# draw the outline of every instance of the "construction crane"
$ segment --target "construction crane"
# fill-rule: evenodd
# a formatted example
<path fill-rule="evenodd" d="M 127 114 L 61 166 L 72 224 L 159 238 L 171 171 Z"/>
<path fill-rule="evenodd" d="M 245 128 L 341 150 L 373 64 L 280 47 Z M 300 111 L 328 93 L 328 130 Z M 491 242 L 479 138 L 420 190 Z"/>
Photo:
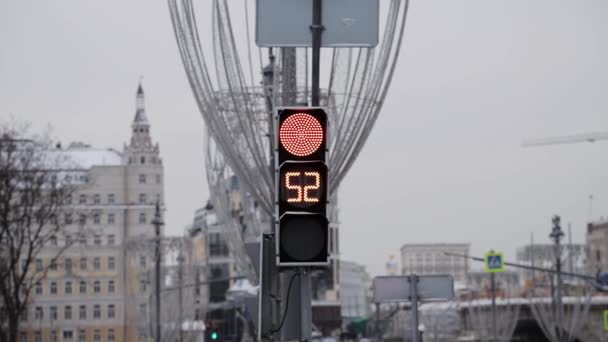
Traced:
<path fill-rule="evenodd" d="M 563 144 L 570 144 L 574 143 L 587 142 L 591 143 L 595 142 L 599 140 L 608 140 L 608 132 L 593 132 L 589 133 L 585 133 L 567 136 L 553 137 L 537 139 L 533 139 L 525 140 L 522 144 L 523 147 L 530 147 L 550 145 Z"/>

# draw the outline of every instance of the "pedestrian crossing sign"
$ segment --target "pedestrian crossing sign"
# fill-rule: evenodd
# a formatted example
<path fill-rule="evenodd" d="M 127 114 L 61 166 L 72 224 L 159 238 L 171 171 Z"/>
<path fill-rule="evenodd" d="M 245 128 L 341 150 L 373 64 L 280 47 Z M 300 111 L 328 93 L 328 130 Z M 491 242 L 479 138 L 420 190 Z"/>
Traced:
<path fill-rule="evenodd" d="M 503 254 L 498 252 L 491 251 L 485 254 L 485 271 L 491 273 L 504 272 L 505 268 Z"/>

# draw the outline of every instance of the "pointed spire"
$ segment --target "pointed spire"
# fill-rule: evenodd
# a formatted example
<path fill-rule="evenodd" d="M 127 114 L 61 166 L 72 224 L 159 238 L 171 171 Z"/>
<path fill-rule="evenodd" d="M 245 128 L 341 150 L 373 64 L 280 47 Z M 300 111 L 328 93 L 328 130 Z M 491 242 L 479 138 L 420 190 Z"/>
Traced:
<path fill-rule="evenodd" d="M 143 89 L 141 82 L 141 77 L 140 80 L 137 91 L 136 98 L 136 113 L 133 124 L 136 125 L 149 125 L 149 124 L 145 111 L 144 98 L 145 100 Z"/>

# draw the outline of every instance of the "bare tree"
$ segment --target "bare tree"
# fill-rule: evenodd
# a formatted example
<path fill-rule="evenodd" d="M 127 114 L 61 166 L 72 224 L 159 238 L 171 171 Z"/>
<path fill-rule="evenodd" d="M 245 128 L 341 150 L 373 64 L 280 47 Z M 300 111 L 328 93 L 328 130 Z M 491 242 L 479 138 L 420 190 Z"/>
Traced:
<path fill-rule="evenodd" d="M 0 300 L 0 341 L 17 341 L 18 337 L 20 319 L 26 315 L 32 289 L 45 278 L 50 267 L 40 262 L 39 255 L 46 246 L 54 245 L 57 237 L 61 233 L 62 227 L 57 218 L 64 209 L 62 205 L 71 194 L 73 189 L 62 174 L 63 156 L 59 153 L 51 153 L 51 142 L 47 135 L 39 136 L 30 134 L 28 125 L 13 122 L 0 123 Z M 53 249 L 55 261 L 69 247 L 69 243 L 65 243 Z"/>

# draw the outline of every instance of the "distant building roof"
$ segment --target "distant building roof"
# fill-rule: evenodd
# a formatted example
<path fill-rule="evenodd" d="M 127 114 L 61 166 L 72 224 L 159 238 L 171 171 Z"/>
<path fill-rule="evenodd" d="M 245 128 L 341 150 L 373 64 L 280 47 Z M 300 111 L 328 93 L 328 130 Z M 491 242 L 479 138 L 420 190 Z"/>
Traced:
<path fill-rule="evenodd" d="M 62 164 L 65 164 L 65 168 L 89 169 L 94 166 L 109 166 L 122 165 L 123 163 L 122 155 L 117 151 L 113 149 L 109 149 L 95 148 L 85 144 L 79 143 L 73 143 L 66 149 L 58 149 L 50 151 L 51 154 L 55 154 L 62 159 Z"/>
<path fill-rule="evenodd" d="M 602 218 L 600 221 L 596 222 L 589 222 L 587 226 L 587 232 L 590 233 L 596 230 L 608 229 L 608 220 Z"/>

